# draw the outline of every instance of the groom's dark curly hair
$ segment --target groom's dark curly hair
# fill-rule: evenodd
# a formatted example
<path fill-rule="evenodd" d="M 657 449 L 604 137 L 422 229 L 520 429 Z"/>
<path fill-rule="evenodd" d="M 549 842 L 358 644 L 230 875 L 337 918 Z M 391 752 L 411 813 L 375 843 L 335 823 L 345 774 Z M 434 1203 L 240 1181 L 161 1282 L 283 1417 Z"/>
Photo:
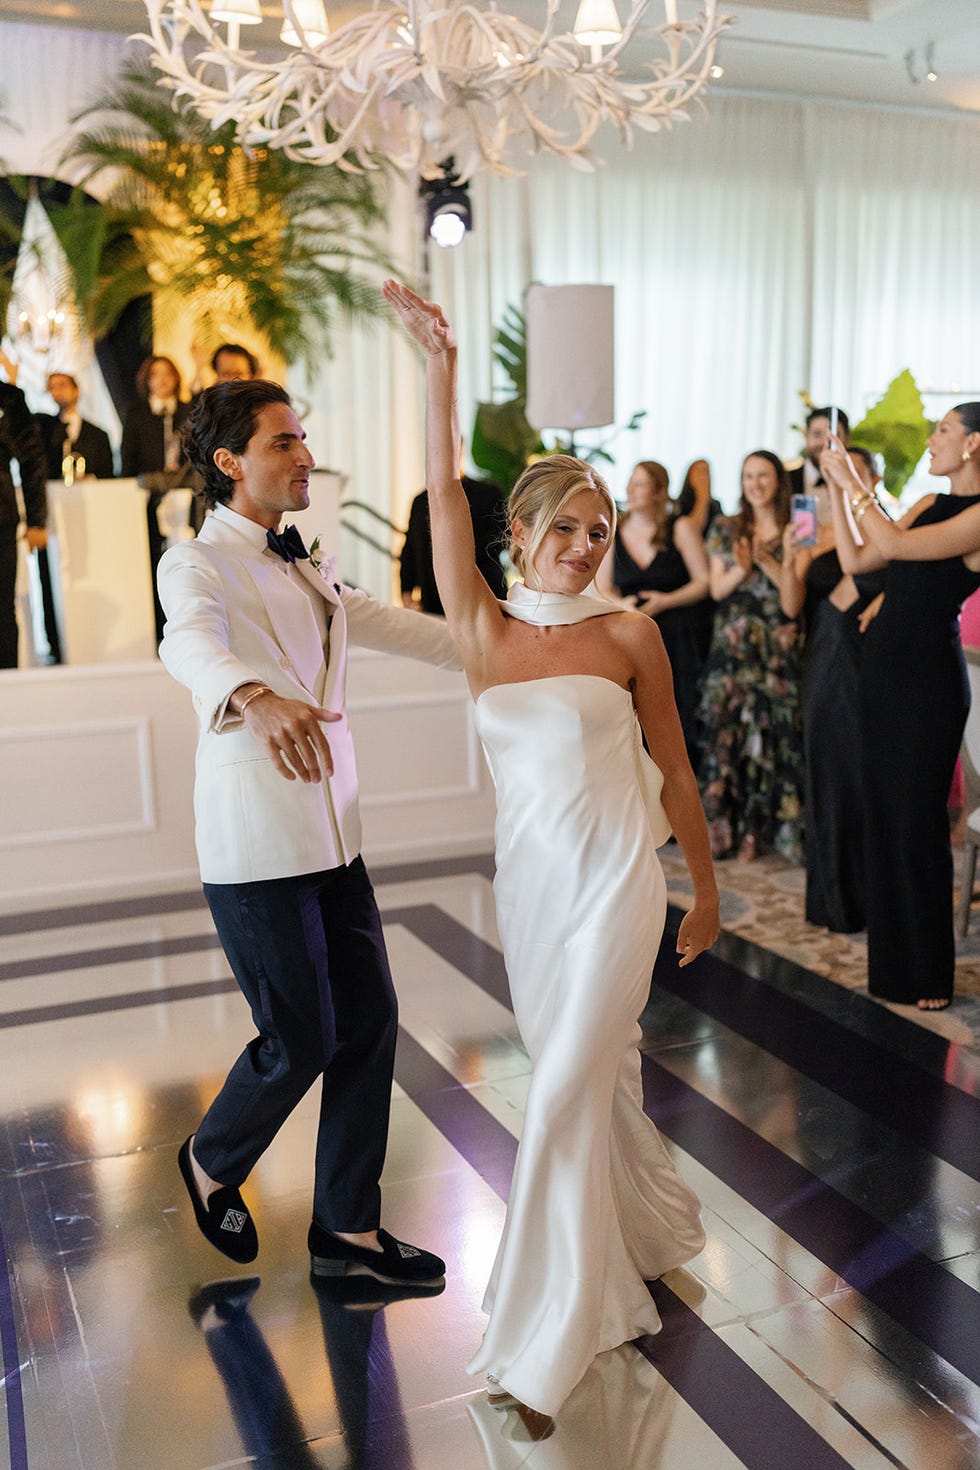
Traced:
<path fill-rule="evenodd" d="M 214 453 L 222 447 L 235 454 L 244 452 L 256 430 L 258 414 L 268 404 L 279 403 L 291 406 L 290 395 L 278 384 L 262 378 L 219 383 L 203 391 L 194 404 L 182 431 L 182 446 L 186 457 L 203 478 L 204 484 L 199 494 L 208 508 L 231 500 L 236 484 L 214 464 Z"/>

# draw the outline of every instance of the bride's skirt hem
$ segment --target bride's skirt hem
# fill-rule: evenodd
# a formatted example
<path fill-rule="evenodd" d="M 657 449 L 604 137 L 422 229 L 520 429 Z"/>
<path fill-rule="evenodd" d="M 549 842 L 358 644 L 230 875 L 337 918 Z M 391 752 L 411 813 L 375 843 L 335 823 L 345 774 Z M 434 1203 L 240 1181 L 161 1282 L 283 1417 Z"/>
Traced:
<path fill-rule="evenodd" d="M 466 1366 L 467 1373 L 487 1380 L 486 1387 L 493 1393 L 506 1392 L 526 1407 L 554 1418 L 568 1397 L 597 1357 L 643 1337 L 657 1335 L 662 1329 L 662 1322 L 652 1298 L 649 1303 L 635 1314 L 636 1319 L 629 1328 L 623 1327 L 611 1332 L 597 1346 L 573 1382 L 568 1382 L 553 1394 L 535 1382 L 523 1387 L 520 1381 L 524 1376 L 509 1369 L 494 1367 L 485 1355 L 483 1345 Z M 560 1351 L 560 1344 L 556 1343 L 556 1351 Z"/>

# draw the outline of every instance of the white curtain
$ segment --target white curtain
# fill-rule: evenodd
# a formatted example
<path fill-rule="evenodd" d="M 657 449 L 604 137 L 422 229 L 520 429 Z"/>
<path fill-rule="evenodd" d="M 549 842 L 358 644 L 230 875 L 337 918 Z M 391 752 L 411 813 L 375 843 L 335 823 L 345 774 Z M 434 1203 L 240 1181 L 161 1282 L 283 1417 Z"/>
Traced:
<path fill-rule="evenodd" d="M 603 141 L 605 164 L 592 176 L 540 157 L 523 180 L 481 176 L 472 184 L 476 229 L 456 251 L 431 250 L 431 291 L 448 306 L 461 338 L 461 422 L 468 436 L 475 403 L 493 394 L 492 335 L 508 303 L 520 304 L 528 283 L 606 282 L 616 287 L 616 413 L 620 424 L 638 407 L 649 410 L 641 432 L 616 439 L 612 487 L 621 490 L 635 458 L 654 457 L 666 463 L 676 489 L 689 460 L 703 455 L 712 463 L 716 495 L 734 505 L 740 460 L 748 450 L 765 445 L 788 457 L 799 449 L 800 388 L 860 416 L 896 373 L 909 366 L 922 385 L 980 395 L 980 281 L 974 259 L 980 232 L 980 119 L 714 95 L 707 113 L 658 136 L 641 135 L 630 153 L 612 135 Z M 369 502 L 401 525 L 423 477 L 420 365 L 385 325 L 339 333 L 335 358 L 312 376 L 290 373 L 290 386 L 310 404 L 309 437 L 319 460 L 348 474 L 348 496 Z M 23 134 L 0 133 L 0 154 L 23 169 L 41 171 L 56 152 L 55 133 L 111 71 L 122 50 L 120 37 L 0 22 L 0 95 Z M 420 278 L 421 223 L 407 184 L 389 187 L 388 248 L 398 265 Z M 343 552 L 352 576 L 379 591 L 390 589 L 384 558 L 361 546 Z"/>
<path fill-rule="evenodd" d="M 71 118 L 91 102 L 111 81 L 127 47 L 126 37 L 117 33 L 0 21 L 0 111 L 17 129 L 0 128 L 0 156 L 10 172 L 68 178 L 59 165 L 70 130 Z M 141 6 L 134 8 L 134 22 L 138 26 L 146 14 Z"/>

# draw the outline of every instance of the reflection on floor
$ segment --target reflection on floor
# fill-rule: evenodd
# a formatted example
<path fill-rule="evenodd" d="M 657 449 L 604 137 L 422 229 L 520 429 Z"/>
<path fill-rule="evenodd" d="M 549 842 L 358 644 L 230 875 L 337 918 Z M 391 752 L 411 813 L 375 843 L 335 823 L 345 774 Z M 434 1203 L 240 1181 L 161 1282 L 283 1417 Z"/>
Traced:
<path fill-rule="evenodd" d="M 535 1442 L 515 1408 L 493 1408 L 463 1367 L 482 1330 L 480 1302 L 500 1225 L 528 1078 L 496 945 L 487 861 L 473 860 L 375 872 L 402 1010 L 385 1198 L 386 1223 L 448 1257 L 447 1289 L 431 1299 L 412 1299 L 370 1284 L 311 1286 L 305 1249 L 316 1098 L 308 1096 L 247 1184 L 262 1242 L 254 1274 L 220 1290 L 209 1284 L 236 1272 L 198 1236 L 174 1158 L 250 1028 L 197 893 L 0 918 L 0 1026 L 5 1032 L 0 1091 L 0 1343 L 5 1381 L 0 1460 L 17 1470 L 342 1470 L 730 1470 L 823 1470 L 830 1467 L 966 1470 L 980 1466 L 980 1058 L 854 994 L 738 940 L 681 973 L 666 943 L 644 1017 L 646 1102 L 705 1207 L 708 1246 L 695 1263 L 652 1287 L 665 1324 L 662 1333 L 601 1357 L 566 1405 L 550 1438 Z"/>

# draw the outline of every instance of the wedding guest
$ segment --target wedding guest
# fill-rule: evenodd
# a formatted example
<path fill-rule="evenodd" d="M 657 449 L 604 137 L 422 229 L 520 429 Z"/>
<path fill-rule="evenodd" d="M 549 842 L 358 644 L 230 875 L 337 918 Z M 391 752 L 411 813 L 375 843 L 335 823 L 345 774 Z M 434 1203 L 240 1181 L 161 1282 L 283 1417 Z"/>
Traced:
<path fill-rule="evenodd" d="M 790 589 L 787 608 L 803 613 L 804 632 L 802 699 L 806 828 L 806 920 L 835 932 L 854 933 L 865 928 L 864 834 L 859 705 L 863 619 L 884 585 L 882 572 L 845 573 L 842 569 L 832 522 L 818 525 L 816 546 L 802 547 L 784 563 L 784 577 Z M 850 448 L 851 461 L 862 482 L 872 491 L 881 478 L 874 457 L 867 449 Z"/>
<path fill-rule="evenodd" d="M 705 659 L 700 640 L 704 608 L 711 609 L 708 560 L 693 518 L 674 513 L 669 497 L 669 477 L 664 466 L 652 460 L 636 463 L 626 488 L 626 505 L 617 522 L 612 555 L 601 563 L 596 585 L 605 596 L 637 609 L 657 622 L 670 663 L 675 699 L 690 759 L 697 758 L 696 728 L 701 676 Z"/>
<path fill-rule="evenodd" d="M 500 559 L 507 537 L 505 492 L 498 484 L 461 475 L 461 483 L 470 509 L 477 563 L 481 573 L 496 597 L 505 599 L 507 594 L 506 576 Z M 436 583 L 432 555 L 432 541 L 427 490 L 414 497 L 399 561 L 399 570 L 402 604 L 407 608 L 416 608 L 435 615 L 443 615 L 443 608 Z"/>
<path fill-rule="evenodd" d="M 197 342 L 193 342 L 191 349 L 196 368 L 195 377 L 189 388 L 193 400 L 204 388 L 203 374 L 209 366 L 216 382 L 247 381 L 260 377 L 260 364 L 258 358 L 244 345 L 231 342 L 222 343 L 210 354 Z"/>
<path fill-rule="evenodd" d="M 211 367 L 214 372 L 216 382 L 223 382 L 256 379 L 259 375 L 260 366 L 256 356 L 244 346 L 234 343 L 223 343 L 214 352 L 211 359 Z"/>
<path fill-rule="evenodd" d="M 769 848 L 798 864 L 803 857 L 802 746 L 799 705 L 800 655 L 796 608 L 790 605 L 782 571 L 786 558 L 797 555 L 793 547 L 788 476 L 778 456 L 764 449 L 751 452 L 743 462 L 741 507 L 734 518 L 718 518 L 706 537 L 711 593 L 717 604 L 711 648 L 704 674 L 700 710 L 701 760 L 699 778 L 714 856 L 750 861 Z"/>
<path fill-rule="evenodd" d="M 82 418 L 78 408 L 80 390 L 76 379 L 66 372 L 54 371 L 47 376 L 47 390 L 59 409 L 56 415 L 41 414 L 37 416 L 45 446 L 48 478 L 54 480 L 62 479 L 64 463 L 70 457 L 83 461 L 83 466 L 73 468 L 73 478 L 83 476 L 98 479 L 111 479 L 115 473 L 112 450 L 108 434 L 101 428 Z"/>
<path fill-rule="evenodd" d="M 722 505 L 711 495 L 711 474 L 709 462 L 703 458 L 692 461 L 685 473 L 680 492 L 676 500 L 676 513 L 690 518 L 698 533 L 703 537 L 715 519 L 722 514 Z"/>
<path fill-rule="evenodd" d="M 17 462 L 26 521 L 24 535 L 28 550 L 42 552 L 47 544 L 47 504 L 45 455 L 40 433 L 22 392 L 12 383 L 0 381 L 0 669 L 12 669 L 18 666 L 18 633 L 15 596 L 18 550 L 17 545 L 21 516 L 11 464 Z"/>
<path fill-rule="evenodd" d="M 821 457 L 821 467 L 836 491 L 831 501 L 842 568 L 855 574 L 887 567 L 883 605 L 864 637 L 860 710 L 867 884 L 868 988 L 874 996 L 931 1011 L 949 1006 L 953 992 L 955 957 L 951 903 L 953 879 L 947 800 L 969 706 L 969 691 L 958 627 L 960 606 L 980 585 L 980 402 L 965 402 L 946 413 L 929 438 L 930 475 L 948 477 L 950 493 L 922 497 L 897 523 L 888 517 L 862 479 L 842 442 L 831 443 Z"/>
<path fill-rule="evenodd" d="M 165 619 L 157 588 L 156 570 L 164 550 L 165 540 L 160 528 L 158 512 L 164 493 L 161 482 L 167 476 L 176 483 L 182 463 L 180 432 L 190 412 L 190 404 L 181 400 L 181 379 L 177 367 L 169 357 L 153 354 L 142 363 L 136 378 L 137 397 L 126 413 L 123 424 L 121 452 L 121 475 L 127 478 L 153 477 L 148 493 L 147 522 L 150 573 L 153 592 L 157 644 L 162 639 Z"/>

